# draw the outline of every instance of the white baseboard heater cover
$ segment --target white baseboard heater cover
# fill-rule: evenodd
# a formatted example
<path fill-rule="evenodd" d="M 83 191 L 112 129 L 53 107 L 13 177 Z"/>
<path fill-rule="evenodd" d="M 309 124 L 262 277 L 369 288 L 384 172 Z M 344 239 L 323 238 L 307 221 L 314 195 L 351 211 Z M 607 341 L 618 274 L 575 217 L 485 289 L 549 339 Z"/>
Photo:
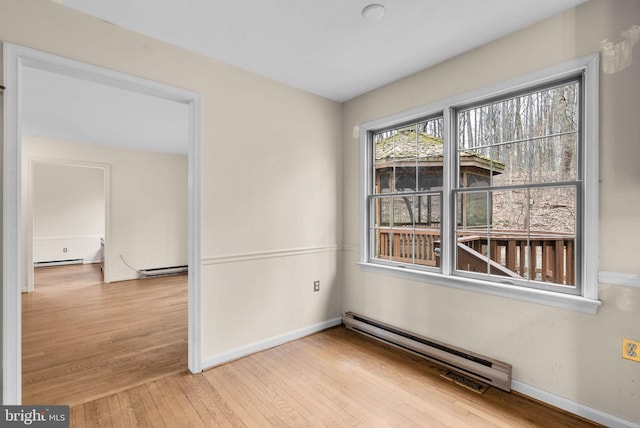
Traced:
<path fill-rule="evenodd" d="M 64 265 L 79 264 L 83 264 L 85 261 L 81 258 L 77 259 L 55 260 L 48 261 L 44 261 L 34 262 L 34 267 L 57 266 Z"/>
<path fill-rule="evenodd" d="M 423 337 L 347 311 L 343 319 L 346 328 L 357 332 L 442 365 L 455 371 L 506 391 L 511 391 L 511 381 L 512 365 L 502 362 L 430 339 Z"/>
<path fill-rule="evenodd" d="M 172 267 L 168 267 L 148 269 L 139 270 L 138 272 L 143 278 L 146 277 L 162 276 L 175 275 L 188 272 L 188 266 L 174 266 Z"/>

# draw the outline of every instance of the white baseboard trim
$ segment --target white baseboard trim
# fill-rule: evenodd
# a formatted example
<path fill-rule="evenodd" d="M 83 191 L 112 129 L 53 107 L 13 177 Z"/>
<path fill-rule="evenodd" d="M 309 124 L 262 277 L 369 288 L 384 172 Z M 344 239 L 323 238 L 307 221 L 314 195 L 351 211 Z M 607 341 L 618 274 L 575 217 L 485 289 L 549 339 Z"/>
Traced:
<path fill-rule="evenodd" d="M 533 398 L 548 404 L 611 428 L 640 428 L 639 424 L 633 423 L 592 408 L 546 391 L 537 388 L 516 380 L 512 380 L 512 390 Z"/>
<path fill-rule="evenodd" d="M 258 352 L 307 336 L 332 327 L 342 324 L 342 317 L 338 317 L 333 319 L 316 324 L 267 339 L 244 346 L 225 352 L 203 360 L 202 365 L 203 370 L 217 366 L 246 356 Z"/>

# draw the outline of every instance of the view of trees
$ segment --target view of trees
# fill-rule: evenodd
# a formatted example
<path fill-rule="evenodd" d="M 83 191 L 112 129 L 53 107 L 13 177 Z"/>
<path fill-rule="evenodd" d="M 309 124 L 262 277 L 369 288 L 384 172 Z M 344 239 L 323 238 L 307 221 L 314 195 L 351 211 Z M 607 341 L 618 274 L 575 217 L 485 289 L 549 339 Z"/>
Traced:
<path fill-rule="evenodd" d="M 579 116 L 579 88 L 577 82 L 571 82 L 563 85 L 460 111 L 458 115 L 458 139 L 460 152 L 474 152 L 490 161 L 496 173 L 492 175 L 491 186 L 523 186 L 523 189 L 497 190 L 490 195 L 490 217 L 495 228 L 522 230 L 526 229 L 575 233 L 575 215 L 576 193 L 574 186 L 561 186 L 560 183 L 576 181 L 577 177 L 578 152 L 577 147 Z M 526 187 L 543 183 L 545 187 Z"/>
<path fill-rule="evenodd" d="M 465 214 L 469 221 L 465 225 L 476 226 L 485 225 L 490 218 L 492 227 L 499 229 L 555 231 L 574 234 L 576 193 L 574 186 L 560 186 L 560 183 L 575 181 L 577 176 L 577 144 L 579 116 L 579 90 L 577 81 L 515 97 L 458 111 L 458 155 L 462 171 L 464 167 L 463 158 L 472 156 L 485 160 L 486 176 L 469 174 L 465 180 L 462 173 L 460 187 L 469 187 L 469 193 L 459 193 L 458 207 L 461 212 L 464 198 Z M 390 192 L 390 182 L 394 183 L 395 192 L 411 192 L 440 189 L 442 185 L 443 118 L 436 118 L 398 128 L 386 130 L 375 135 L 377 175 L 381 193 Z M 413 223 L 413 205 L 403 207 L 409 199 L 405 198 L 404 203 L 396 203 L 395 224 Z M 422 206 L 424 198 L 419 197 L 416 209 L 421 213 L 414 218 L 420 219 L 428 212 L 430 225 L 439 214 Z M 470 191 L 475 187 L 488 185 L 497 188 L 490 193 Z M 523 186 L 520 188 L 502 189 L 503 186 Z M 529 189 L 529 185 L 546 185 Z M 430 197 L 432 209 L 434 197 Z"/>

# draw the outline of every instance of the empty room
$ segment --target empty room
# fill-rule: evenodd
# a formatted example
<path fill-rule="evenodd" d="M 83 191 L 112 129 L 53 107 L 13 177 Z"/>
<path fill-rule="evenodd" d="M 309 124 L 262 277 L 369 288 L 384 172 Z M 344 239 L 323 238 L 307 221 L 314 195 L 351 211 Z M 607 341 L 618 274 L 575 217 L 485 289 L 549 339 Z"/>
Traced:
<path fill-rule="evenodd" d="M 2 401 L 6 418 L 59 408 L 69 426 L 640 426 L 640 275 L 638 255 L 640 208 L 640 3 L 636 0 L 497 0 L 279 1 L 160 1 L 0 0 L 3 219 L 2 238 Z M 66 232 L 38 209 L 73 205 L 46 174 L 59 166 L 96 169 L 101 175 L 74 179 L 86 185 L 103 180 L 103 220 L 93 207 Z M 71 132 L 91 124 L 91 133 L 62 135 L 29 126 L 33 106 L 45 106 L 44 94 L 58 87 L 57 101 L 73 100 L 90 91 L 62 88 L 64 78 L 129 94 L 109 114 L 104 97 L 91 96 L 76 106 L 60 104 L 42 116 Z M 169 131 L 153 134 L 181 116 L 180 153 L 158 153 L 126 145 L 147 138 L 159 142 Z M 150 125 L 136 115 L 151 111 L 146 98 L 169 103 L 179 111 Z M 84 255 L 74 253 L 79 244 L 57 241 L 63 235 L 104 240 L 104 253 L 95 241 Z M 150 269 L 185 267 L 189 273 L 147 278 Z M 38 288 L 39 272 L 49 272 L 60 284 Z M 38 349 L 39 333 L 30 323 L 50 324 L 46 339 Z M 92 262 L 40 268 L 33 264 L 67 260 Z M 56 293 L 60 300 L 34 306 L 44 293 Z M 80 267 L 92 269 L 87 280 L 67 273 Z M 52 366 L 66 357 L 74 361 L 52 376 Z M 52 83 L 39 87 L 33 73 L 48 74 Z M 111 125 L 101 131 L 89 113 Z M 78 229 L 88 220 L 101 220 L 89 229 Z M 98 319 L 105 331 L 93 330 Z"/>

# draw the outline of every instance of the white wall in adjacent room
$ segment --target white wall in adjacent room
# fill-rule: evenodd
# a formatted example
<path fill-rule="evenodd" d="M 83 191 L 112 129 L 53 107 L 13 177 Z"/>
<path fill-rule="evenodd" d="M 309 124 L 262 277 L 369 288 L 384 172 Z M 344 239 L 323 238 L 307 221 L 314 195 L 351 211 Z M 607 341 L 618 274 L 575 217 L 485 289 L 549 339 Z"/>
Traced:
<path fill-rule="evenodd" d="M 100 239 L 104 236 L 105 226 L 105 171 L 100 168 L 41 162 L 34 162 L 32 166 L 33 200 L 33 251 L 35 263 L 59 260 L 82 259 L 85 263 L 100 261 Z"/>

